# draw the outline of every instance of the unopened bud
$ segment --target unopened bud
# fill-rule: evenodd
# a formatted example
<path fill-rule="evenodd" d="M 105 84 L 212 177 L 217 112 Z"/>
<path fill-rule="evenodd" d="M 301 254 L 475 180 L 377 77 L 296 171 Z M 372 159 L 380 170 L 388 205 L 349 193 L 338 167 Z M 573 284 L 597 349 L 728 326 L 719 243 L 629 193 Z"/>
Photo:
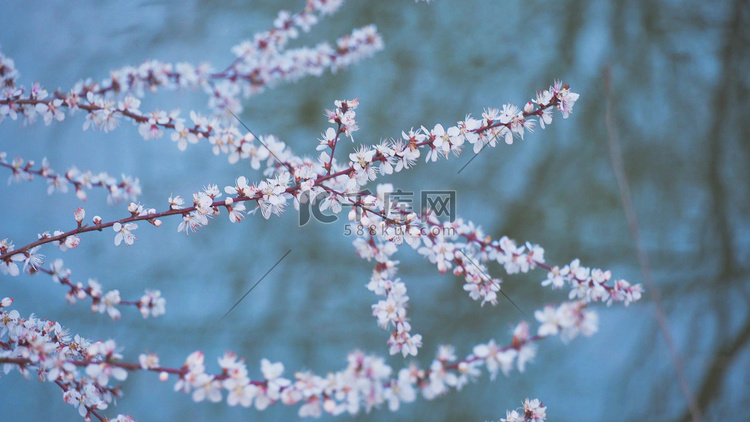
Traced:
<path fill-rule="evenodd" d="M 80 225 L 85 217 L 85 211 L 83 207 L 79 208 L 74 212 L 74 217 L 76 222 Z"/>
<path fill-rule="evenodd" d="M 67 237 L 66 237 L 64 241 L 64 245 L 68 248 L 72 249 L 73 248 L 77 248 L 80 243 L 80 239 L 78 236 L 72 235 Z"/>

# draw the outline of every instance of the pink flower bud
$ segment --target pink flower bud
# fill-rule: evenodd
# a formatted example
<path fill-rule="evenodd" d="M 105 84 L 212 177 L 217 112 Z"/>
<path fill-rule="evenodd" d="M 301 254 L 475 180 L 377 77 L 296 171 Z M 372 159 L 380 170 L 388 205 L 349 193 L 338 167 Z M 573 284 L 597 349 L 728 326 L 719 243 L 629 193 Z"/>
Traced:
<path fill-rule="evenodd" d="M 98 225 L 102 223 L 102 218 L 98 215 L 93 218 L 93 223 L 96 225 Z"/>
<path fill-rule="evenodd" d="M 8 307 L 12 304 L 14 300 L 13 299 L 9 297 L 4 297 L 0 302 L 0 308 L 7 307 Z"/>
<path fill-rule="evenodd" d="M 83 220 L 85 216 L 85 212 L 84 208 L 78 208 L 74 213 L 75 221 L 80 224 Z"/>
<path fill-rule="evenodd" d="M 69 236 L 64 240 L 64 245 L 68 248 L 77 248 L 80 242 L 80 238 L 76 236 Z"/>

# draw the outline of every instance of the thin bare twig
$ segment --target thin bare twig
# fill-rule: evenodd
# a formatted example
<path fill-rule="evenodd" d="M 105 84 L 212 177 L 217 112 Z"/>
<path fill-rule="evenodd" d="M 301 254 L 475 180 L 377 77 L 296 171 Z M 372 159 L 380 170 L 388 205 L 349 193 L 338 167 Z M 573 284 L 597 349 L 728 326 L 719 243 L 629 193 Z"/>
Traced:
<path fill-rule="evenodd" d="M 654 308 L 654 316 L 667 345 L 682 394 L 686 401 L 693 422 L 700 422 L 702 418 L 700 410 L 689 387 L 680 355 L 678 351 L 667 320 L 662 303 L 660 290 L 653 282 L 651 275 L 651 269 L 648 257 L 640 241 L 638 220 L 632 205 L 629 183 L 625 172 L 614 114 L 614 105 L 612 100 L 611 83 L 611 71 L 606 67 L 603 71 L 603 76 L 606 100 L 606 111 L 605 122 L 608 135 L 607 139 L 612 167 L 616 177 L 622 204 L 635 247 L 644 282 L 653 300 Z"/>

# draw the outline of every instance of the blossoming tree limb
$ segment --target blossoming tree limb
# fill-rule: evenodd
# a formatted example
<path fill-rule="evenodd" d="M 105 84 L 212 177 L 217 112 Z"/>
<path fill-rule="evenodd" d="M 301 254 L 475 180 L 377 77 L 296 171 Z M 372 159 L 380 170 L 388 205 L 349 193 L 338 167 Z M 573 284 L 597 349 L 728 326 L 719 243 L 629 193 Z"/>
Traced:
<path fill-rule="evenodd" d="M 0 309 L 0 360 L 6 373 L 15 369 L 27 376 L 34 370 L 40 379 L 59 385 L 65 402 L 76 407 L 83 418 L 105 420 L 103 412 L 123 391 L 109 381 L 123 381 L 132 371 L 155 371 L 162 382 L 176 377 L 175 390 L 190 394 L 194 401 L 220 401 L 261 410 L 275 403 L 299 405 L 299 416 L 367 412 L 384 405 L 393 411 L 418 396 L 431 400 L 476 379 L 485 367 L 493 380 L 499 372 L 523 371 L 536 354 L 537 342 L 556 335 L 567 342 L 581 334 L 590 336 L 599 328 L 597 315 L 589 306 L 594 302 L 629 304 L 641 298 L 642 286 L 613 278 L 610 271 L 582 266 L 578 259 L 562 266 L 546 264 L 543 247 L 527 242 L 521 246 L 509 238 L 492 239 L 471 221 L 440 222 L 429 210 L 412 211 L 385 199 L 394 189 L 392 184 L 377 184 L 375 195 L 364 189 L 380 177 L 412 169 L 420 158 L 429 163 L 458 154 L 467 146 L 476 154 L 501 142 L 509 145 L 552 122 L 555 109 L 566 119 L 580 96 L 558 81 L 521 107 L 510 104 L 484 110 L 479 119 L 471 116 L 445 128 L 442 124 L 403 131 L 400 138 L 362 145 L 342 161 L 336 160 L 337 144 L 359 129 L 356 118 L 357 100 L 336 101 L 334 109 L 325 111 L 330 125 L 318 141 L 316 158 L 297 155 L 276 136 L 243 132 L 228 118 L 242 111 L 241 101 L 271 85 L 343 68 L 384 48 L 374 25 L 359 29 L 336 41 L 336 49 L 324 43 L 312 48 L 286 50 L 286 43 L 338 8 L 342 0 L 309 0 L 300 14 L 280 13 L 272 29 L 232 48 L 237 59 L 220 72 L 207 65 L 171 64 L 155 61 L 116 70 L 100 84 L 82 80 L 67 92 L 56 91 L 51 97 L 39 84 L 21 87 L 13 61 L 0 53 L 0 120 L 21 118 L 28 124 L 41 117 L 47 125 L 83 111 L 83 129 L 115 130 L 123 120 L 130 120 L 144 139 L 158 138 L 168 131 L 179 149 L 208 140 L 215 155 L 226 154 L 230 164 L 249 159 L 251 169 L 263 171 L 259 181 L 241 175 L 231 183 L 211 184 L 192 194 L 192 203 L 171 195 L 162 211 L 135 202 L 140 192 L 139 179 L 123 175 L 120 181 L 104 173 L 81 172 L 74 167 L 57 176 L 44 158 L 40 169 L 18 157 L 8 162 L 8 152 L 0 152 L 0 166 L 11 171 L 10 182 L 30 181 L 37 176 L 47 179 L 49 194 L 73 186 L 79 198 L 86 200 L 85 189 L 100 187 L 107 189 L 111 205 L 130 199 L 126 216 L 109 222 L 96 215 L 87 224 L 83 207 L 73 212 L 75 226 L 66 230 L 46 231 L 19 247 L 7 239 L 0 240 L 0 270 L 5 276 L 45 273 L 69 289 L 66 300 L 92 299 L 92 310 L 120 319 L 119 305 L 136 306 L 144 317 L 164 314 L 166 302 L 159 291 L 149 290 L 136 301 L 121 301 L 118 289 L 104 293 L 98 282 L 73 282 L 61 259 L 46 267 L 40 249 L 53 243 L 63 251 L 77 247 L 85 235 L 95 232 L 113 233 L 114 245 L 134 245 L 139 221 L 162 227 L 162 221 L 175 216 L 177 230 L 189 234 L 206 226 L 224 212 L 233 224 L 258 211 L 267 220 L 289 208 L 313 203 L 338 215 L 346 209 L 358 235 L 353 245 L 359 257 L 376 263 L 366 288 L 382 298 L 371 309 L 379 327 L 392 331 L 387 340 L 390 355 L 418 356 L 423 336 L 413 333 L 407 314 L 408 302 L 406 283 L 396 276 L 399 262 L 391 258 L 405 242 L 443 273 L 451 271 L 464 279 L 463 289 L 482 304 L 497 305 L 502 280 L 488 275 L 488 262 L 499 262 L 510 275 L 542 268 L 548 273 L 540 285 L 570 289 L 566 298 L 535 311 L 536 329 L 527 321 L 518 322 L 507 342 L 486 341 L 459 358 L 453 345 L 440 346 L 428 368 L 413 362 L 395 370 L 381 357 L 359 351 L 351 352 L 343 369 L 323 375 L 303 371 L 284 378 L 284 364 L 261 359 L 259 377 L 251 377 L 246 361 L 231 351 L 218 358 L 220 373 L 208 373 L 203 352 L 192 352 L 181 367 L 162 366 L 156 354 L 141 354 L 137 362 L 124 361 L 114 340 L 92 342 L 70 332 L 59 323 L 32 316 L 24 318 L 15 310 Z M 209 97 L 210 117 L 191 110 L 189 123 L 176 111 L 141 111 L 139 98 L 162 89 L 202 89 Z M 544 420 L 547 411 L 538 400 L 525 401 L 523 413 L 508 411 L 505 421 Z M 13 300 L 5 297 L 1 308 L 11 307 Z M 132 416 L 118 415 L 117 421 L 133 420 Z"/>

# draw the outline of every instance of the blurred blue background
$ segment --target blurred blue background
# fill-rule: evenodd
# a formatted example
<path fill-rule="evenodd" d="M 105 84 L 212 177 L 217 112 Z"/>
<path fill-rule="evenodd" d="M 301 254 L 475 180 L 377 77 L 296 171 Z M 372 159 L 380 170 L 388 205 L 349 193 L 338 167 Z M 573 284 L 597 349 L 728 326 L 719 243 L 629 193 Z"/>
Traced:
<path fill-rule="evenodd" d="M 299 46 L 333 39 L 370 22 L 378 26 L 387 48 L 377 56 L 344 71 L 280 86 L 248 100 L 242 119 L 257 132 L 276 134 L 299 153 L 313 155 L 319 134 L 328 126 L 322 112 L 338 99 L 359 98 L 357 143 L 374 143 L 413 127 L 447 124 L 506 102 L 522 104 L 558 77 L 582 95 L 570 119 L 562 119 L 514 144 L 484 151 L 459 175 L 472 152 L 381 180 L 406 190 L 457 189 L 459 214 L 480 224 L 488 234 L 542 244 L 548 263 L 563 265 L 578 256 L 584 265 L 611 269 L 615 276 L 642 283 L 641 272 L 620 200 L 607 146 L 603 69 L 610 68 L 616 121 L 642 238 L 689 384 L 705 420 L 736 420 L 750 404 L 750 331 L 748 261 L 750 246 L 750 123 L 747 118 L 750 6 L 744 1 L 541 1 L 437 0 L 430 5 L 407 0 L 351 1 L 293 44 Z M 160 289 L 167 299 L 167 315 L 145 321 L 133 310 L 124 308 L 121 322 L 89 313 L 88 304 L 66 305 L 63 289 L 46 276 L 1 277 L 0 296 L 13 296 L 17 310 L 54 320 L 91 339 L 116 339 L 131 362 L 144 350 L 159 353 L 163 365 L 178 367 L 196 349 L 204 350 L 211 371 L 225 349 L 244 355 L 255 378 L 261 357 L 284 362 L 288 377 L 301 368 L 323 373 L 344 367 L 346 352 L 356 349 L 387 356 L 387 333 L 378 329 L 369 311 L 376 298 L 365 287 L 373 265 L 357 258 L 342 224 L 297 226 L 297 214 L 293 212 L 267 221 L 257 216 L 235 226 L 222 217 L 194 236 L 176 232 L 178 221 L 168 218 L 160 229 L 142 223 L 135 247 L 113 247 L 113 233 L 85 234 L 79 249 L 63 253 L 52 247 L 42 248 L 49 262 L 61 256 L 77 281 L 96 278 L 108 289 L 120 289 L 123 299 L 138 298 L 146 288 Z M 80 78 L 103 79 L 110 70 L 154 58 L 164 61 L 212 62 L 219 69 L 234 60 L 229 48 L 270 25 L 279 9 L 301 10 L 302 1 L 185 1 L 4 3 L 0 8 L 0 42 L 3 52 L 14 59 L 24 85 L 39 81 L 48 89 L 68 89 Z M 497 420 L 527 397 L 543 399 L 551 421 L 681 421 L 690 419 L 665 342 L 653 317 L 652 291 L 632 307 L 600 307 L 600 333 L 565 345 L 556 339 L 540 343 L 536 361 L 524 372 L 490 381 L 486 375 L 460 392 L 429 402 L 420 399 L 394 414 L 385 409 L 342 420 Z M 171 193 L 187 197 L 207 183 L 229 184 L 242 174 L 255 181 L 261 177 L 244 162 L 232 166 L 203 143 L 180 152 L 168 137 L 145 143 L 127 121 L 112 133 L 82 132 L 83 114 L 48 127 L 5 120 L 0 127 L 0 150 L 40 162 L 45 155 L 58 172 L 69 166 L 140 177 L 144 204 L 163 210 Z M 400 273 L 409 290 L 412 325 L 425 339 L 418 361 L 428 366 L 439 343 L 454 344 L 460 357 L 491 337 L 504 344 L 521 315 L 506 302 L 481 308 L 462 291 L 460 278 L 439 273 L 412 250 L 402 249 Z M 129 413 L 141 420 L 295 420 L 297 407 L 275 406 L 263 412 L 220 404 L 196 403 L 150 373 L 136 373 L 124 382 L 124 397 L 106 414 Z M 47 196 L 44 181 L 0 186 L 0 236 L 24 245 L 40 232 L 73 226 L 72 212 L 82 204 L 72 194 Z M 23 379 L 15 371 L 0 380 L 0 409 L 7 420 L 80 420 L 75 409 L 63 403 L 58 387 Z M 503 289 L 528 313 L 565 295 L 539 286 L 546 274 L 539 272 L 504 278 Z M 203 93 L 161 93 L 145 97 L 142 109 L 207 110 Z M 126 204 L 108 208 L 104 193 L 93 191 L 85 205 L 88 217 L 98 214 L 106 220 L 123 217 Z M 293 252 L 222 322 L 218 318 L 290 248 Z M 401 368 L 403 358 L 387 357 L 390 364 Z"/>

